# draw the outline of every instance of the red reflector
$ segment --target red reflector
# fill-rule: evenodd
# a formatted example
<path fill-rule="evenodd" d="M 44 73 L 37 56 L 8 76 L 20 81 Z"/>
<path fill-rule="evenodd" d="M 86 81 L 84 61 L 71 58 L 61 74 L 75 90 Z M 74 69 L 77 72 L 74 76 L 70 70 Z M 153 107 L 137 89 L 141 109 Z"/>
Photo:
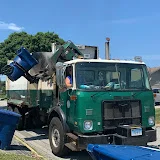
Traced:
<path fill-rule="evenodd" d="M 75 95 L 71 95 L 70 98 L 70 100 L 76 100 L 77 98 L 77 96 Z"/>

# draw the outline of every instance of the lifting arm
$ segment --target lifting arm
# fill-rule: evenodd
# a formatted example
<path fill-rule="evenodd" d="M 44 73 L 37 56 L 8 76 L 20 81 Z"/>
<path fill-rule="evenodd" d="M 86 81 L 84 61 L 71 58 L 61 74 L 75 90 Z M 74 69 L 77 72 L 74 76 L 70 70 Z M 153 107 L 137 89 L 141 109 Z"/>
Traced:
<path fill-rule="evenodd" d="M 43 65 L 38 63 L 40 63 L 38 59 L 37 59 L 32 55 L 24 48 L 22 47 L 21 49 L 17 51 L 17 55 L 14 59 L 13 62 L 8 65 L 4 66 L 1 71 L 3 72 L 1 73 L 8 76 L 8 77 L 11 81 L 15 81 L 21 77 L 22 76 L 23 76 L 31 83 L 38 83 L 38 78 L 36 78 L 41 76 L 37 75 L 33 75 L 33 76 L 28 73 L 30 69 L 37 65 Z M 48 66 L 48 70 L 55 70 L 56 63 L 59 62 L 63 62 L 71 60 L 75 58 L 82 58 L 83 56 L 83 55 L 74 44 L 70 41 L 69 41 L 62 45 L 60 46 L 47 61 Z M 46 75 L 45 70 L 42 71 L 38 73 L 42 75 L 43 78 L 43 75 Z M 37 54 L 38 56 L 38 53 Z M 39 56 L 40 58 L 40 55 Z"/>
<path fill-rule="evenodd" d="M 66 42 L 63 46 L 62 44 L 53 55 L 51 58 L 52 63 L 56 64 L 58 62 L 63 62 L 71 60 L 74 58 L 79 58 L 83 57 L 83 55 L 74 44 L 70 41 Z"/>

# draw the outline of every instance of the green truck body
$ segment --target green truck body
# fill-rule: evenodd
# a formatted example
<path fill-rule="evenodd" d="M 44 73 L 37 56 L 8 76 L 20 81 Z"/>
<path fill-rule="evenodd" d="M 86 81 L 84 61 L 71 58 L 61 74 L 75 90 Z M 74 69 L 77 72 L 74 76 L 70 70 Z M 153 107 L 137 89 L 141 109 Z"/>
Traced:
<path fill-rule="evenodd" d="M 51 147 L 54 154 L 60 156 L 64 155 L 67 151 L 68 148 L 74 151 L 83 150 L 89 143 L 106 144 L 118 144 L 143 145 L 156 140 L 156 130 L 153 128 L 155 124 L 155 112 L 153 95 L 148 78 L 147 66 L 142 62 L 115 60 L 100 60 L 96 55 L 94 59 L 80 59 L 78 58 L 71 60 L 73 56 L 69 57 L 65 60 L 58 58 L 64 51 L 57 49 L 56 54 L 48 56 L 48 60 L 39 60 L 39 64 L 31 69 L 30 74 L 33 76 L 48 64 L 56 64 L 54 70 L 52 66 L 49 71 L 49 78 L 43 75 L 39 80 L 38 83 L 31 83 L 23 77 L 14 82 L 7 79 L 6 83 L 6 87 L 8 98 L 8 109 L 21 113 L 22 115 L 21 123 L 19 124 L 19 128 L 37 127 L 44 125 L 49 125 L 49 138 Z M 72 76 L 73 80 L 73 86 L 67 89 L 64 82 L 66 73 L 68 67 L 72 67 L 73 72 Z M 32 54 L 37 58 L 42 53 L 36 54 Z M 94 54 L 97 55 L 98 48 L 95 48 Z M 77 58 L 81 54 L 79 50 Z"/>

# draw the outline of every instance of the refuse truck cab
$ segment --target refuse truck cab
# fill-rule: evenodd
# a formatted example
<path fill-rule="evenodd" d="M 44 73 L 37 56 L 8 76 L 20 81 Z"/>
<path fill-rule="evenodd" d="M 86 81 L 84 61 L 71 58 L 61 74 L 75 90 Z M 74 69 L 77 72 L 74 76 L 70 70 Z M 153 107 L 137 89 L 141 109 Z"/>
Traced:
<path fill-rule="evenodd" d="M 19 61 L 15 60 L 14 64 L 8 66 L 3 68 L 3 72 L 14 82 L 18 81 L 13 74 L 13 66 L 21 69 L 24 73 L 21 78 L 25 77 L 27 80 L 26 89 L 20 92 L 14 88 L 14 90 L 8 90 L 9 100 L 8 104 L 14 111 L 15 107 L 23 116 L 22 121 L 29 124 L 33 123 L 38 126 L 41 121 L 43 125 L 48 124 L 49 128 L 49 140 L 52 151 L 55 155 L 60 156 L 66 154 L 68 149 L 75 151 L 86 149 L 88 144 L 116 144 L 120 145 L 124 144 L 131 145 L 145 145 L 149 142 L 156 141 L 156 130 L 153 128 L 155 124 L 155 116 L 154 99 L 148 76 L 148 72 L 145 63 L 141 62 L 121 60 L 85 59 L 82 53 L 74 44 L 69 42 L 56 50 L 54 54 L 47 56 L 47 54 L 34 54 L 30 55 L 34 60 L 35 64 L 31 70 L 27 71 L 23 68 L 23 64 L 19 65 Z M 72 83 L 71 87 L 66 87 L 65 80 L 69 73 L 69 69 L 72 71 L 70 76 Z M 19 97 L 14 99 L 15 95 L 19 95 Z M 47 59 L 43 57 L 49 57 Z"/>
<path fill-rule="evenodd" d="M 72 139 L 75 148 L 84 149 L 88 143 L 107 144 L 116 144 L 145 145 L 149 142 L 156 140 L 156 130 L 152 129 L 155 124 L 155 120 L 154 113 L 155 115 L 153 94 L 149 83 L 146 65 L 143 63 L 131 61 L 107 60 L 91 60 L 78 59 L 66 62 L 60 67 L 60 64 L 57 68 L 57 83 L 60 89 L 60 97 L 59 104 L 65 116 L 65 122 L 70 131 L 66 134 L 68 138 Z M 72 68 L 73 87 L 67 89 L 64 82 L 65 78 L 65 72 L 69 66 Z M 53 125 L 50 125 L 50 139 L 54 137 L 51 133 L 53 129 Z M 53 121 L 51 121 L 57 128 L 53 130 L 58 130 L 58 125 Z M 53 145 L 53 140 L 49 142 Z"/>

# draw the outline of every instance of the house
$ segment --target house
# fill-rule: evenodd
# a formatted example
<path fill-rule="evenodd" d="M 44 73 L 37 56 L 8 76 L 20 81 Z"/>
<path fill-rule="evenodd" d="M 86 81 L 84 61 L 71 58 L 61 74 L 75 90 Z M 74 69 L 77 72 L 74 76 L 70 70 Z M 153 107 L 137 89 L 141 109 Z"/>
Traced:
<path fill-rule="evenodd" d="M 160 88 L 160 67 L 156 67 L 152 68 L 148 68 L 148 70 L 150 74 L 150 79 L 151 77 L 150 81 L 152 88 Z"/>

